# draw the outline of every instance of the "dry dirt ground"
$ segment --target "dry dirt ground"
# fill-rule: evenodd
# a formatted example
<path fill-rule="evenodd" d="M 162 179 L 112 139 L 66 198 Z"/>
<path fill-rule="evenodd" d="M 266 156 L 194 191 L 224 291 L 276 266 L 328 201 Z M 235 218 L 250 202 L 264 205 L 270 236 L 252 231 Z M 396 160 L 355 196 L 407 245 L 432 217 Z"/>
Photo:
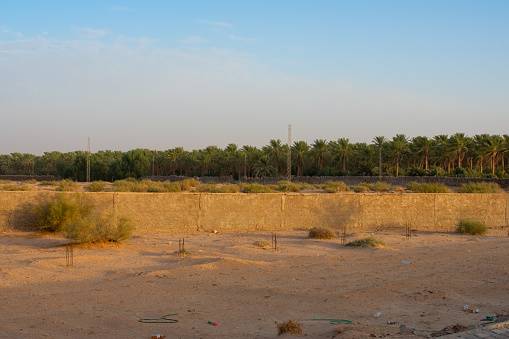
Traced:
<path fill-rule="evenodd" d="M 376 237 L 386 242 L 387 248 L 356 248 L 340 246 L 340 238 L 317 241 L 309 238 L 306 229 L 278 233 L 278 251 L 258 247 L 255 243 L 261 239 L 271 243 L 271 232 L 178 234 L 174 233 L 140 233 L 124 244 L 83 247 L 74 247 L 74 268 L 66 268 L 66 239 L 55 236 L 37 236 L 33 234 L 0 233 L 0 338 L 150 338 L 157 333 L 172 338 L 278 338 L 277 322 L 299 321 L 302 325 L 303 336 L 314 338 L 391 338 L 430 337 L 433 332 L 452 325 L 476 326 L 486 317 L 509 312 L 509 238 L 506 229 L 490 230 L 488 236 L 469 236 L 450 233 L 417 232 L 408 240 L 401 230 L 374 232 Z M 183 237 L 189 256 L 180 259 L 176 252 Z M 371 235 L 367 233 L 349 233 L 347 241 Z M 462 311 L 465 304 L 481 312 L 472 314 Z M 400 325 L 405 325 L 411 333 L 400 334 Z M 352 321 L 332 323 L 332 319 Z M 377 312 L 383 312 L 377 319 L 372 315 Z M 290 337 L 287 332 L 279 338 Z M 214 327 L 209 320 L 219 325 Z"/>

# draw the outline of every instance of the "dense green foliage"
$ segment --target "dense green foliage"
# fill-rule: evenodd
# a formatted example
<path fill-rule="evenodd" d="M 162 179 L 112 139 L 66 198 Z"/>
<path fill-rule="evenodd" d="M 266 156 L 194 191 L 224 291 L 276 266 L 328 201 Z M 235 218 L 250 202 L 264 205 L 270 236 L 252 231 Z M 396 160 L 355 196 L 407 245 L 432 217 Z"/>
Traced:
<path fill-rule="evenodd" d="M 483 235 L 487 234 L 488 230 L 487 226 L 484 222 L 479 220 L 474 220 L 464 219 L 459 222 L 457 227 L 455 231 L 457 233 L 463 234 L 478 235 Z"/>
<path fill-rule="evenodd" d="M 458 193 L 498 193 L 502 192 L 500 187 L 497 183 L 479 182 L 469 182 L 465 184 L 464 185 L 463 183 L 459 190 L 458 188 Z"/>
<path fill-rule="evenodd" d="M 293 177 L 311 176 L 363 175 L 370 176 L 386 175 L 474 177 L 509 177 L 505 167 L 509 159 L 509 135 L 494 135 L 482 134 L 469 137 L 462 133 L 451 135 L 438 135 L 432 138 L 421 136 L 410 138 L 401 133 L 390 139 L 380 136 L 375 137 L 371 144 L 361 143 L 351 143 L 348 138 L 340 138 L 334 141 L 319 139 L 310 144 L 304 141 L 295 141 L 291 147 L 292 162 L 291 169 Z M 204 149 L 187 151 L 181 147 L 160 151 L 137 149 L 126 152 L 114 151 L 100 151 L 90 155 L 91 181 L 110 181 L 130 178 L 138 178 L 152 175 L 217 176 L 231 176 L 235 179 L 246 177 L 279 177 L 286 176 L 286 162 L 288 146 L 278 139 L 261 148 L 246 145 L 240 148 L 234 144 L 229 144 L 223 149 L 216 146 L 209 146 Z M 13 153 L 0 156 L 0 175 L 24 174 L 55 175 L 75 181 L 86 181 L 87 152 L 79 151 L 64 153 L 54 151 L 38 156 L 26 153 Z"/>
<path fill-rule="evenodd" d="M 80 243 L 85 243 L 111 241 L 121 241 L 127 239 L 131 234 L 134 229 L 133 223 L 127 218 L 122 216 L 116 217 L 111 213 L 107 213 L 103 211 L 95 209 L 90 205 L 83 202 L 80 195 L 76 195 L 60 194 L 57 198 L 43 203 L 35 208 L 38 218 L 39 229 L 43 231 L 63 233 L 67 238 L 72 239 Z"/>

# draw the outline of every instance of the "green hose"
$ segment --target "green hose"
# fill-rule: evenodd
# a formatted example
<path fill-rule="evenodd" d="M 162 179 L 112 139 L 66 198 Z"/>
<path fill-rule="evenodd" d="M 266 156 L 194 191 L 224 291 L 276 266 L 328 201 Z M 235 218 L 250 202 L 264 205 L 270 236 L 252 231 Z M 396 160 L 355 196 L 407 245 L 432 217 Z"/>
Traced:
<path fill-rule="evenodd" d="M 339 319 L 304 319 L 300 321 L 328 321 L 331 323 L 329 324 L 344 323 L 352 323 L 352 321 Z"/>
<path fill-rule="evenodd" d="M 178 320 L 174 319 L 169 319 L 168 317 L 176 315 L 179 315 L 177 314 L 169 314 L 160 318 L 154 319 L 147 319 L 149 318 L 143 319 L 142 319 L 137 320 L 142 323 L 178 323 Z"/>

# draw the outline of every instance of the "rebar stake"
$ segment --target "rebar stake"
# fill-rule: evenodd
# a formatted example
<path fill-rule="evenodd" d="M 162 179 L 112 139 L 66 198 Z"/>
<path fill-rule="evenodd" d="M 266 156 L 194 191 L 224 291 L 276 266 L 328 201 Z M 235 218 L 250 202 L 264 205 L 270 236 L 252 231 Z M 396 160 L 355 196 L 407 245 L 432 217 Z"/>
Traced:
<path fill-rule="evenodd" d="M 73 253 L 74 253 L 73 249 L 73 245 L 72 244 L 66 246 L 66 264 L 68 269 L 73 267 Z"/>
<path fill-rule="evenodd" d="M 186 256 L 185 243 L 185 238 L 181 238 L 183 239 L 179 239 L 179 257 L 182 258 Z"/>
<path fill-rule="evenodd" d="M 278 250 L 277 238 L 277 234 L 276 233 L 272 233 L 272 246 L 273 250 L 277 252 Z"/>
<path fill-rule="evenodd" d="M 411 231 L 411 227 L 410 223 L 407 223 L 405 224 L 406 238 L 409 239 L 412 237 Z"/>
<path fill-rule="evenodd" d="M 346 246 L 346 225 L 342 227 L 341 236 L 341 244 L 342 246 Z"/>

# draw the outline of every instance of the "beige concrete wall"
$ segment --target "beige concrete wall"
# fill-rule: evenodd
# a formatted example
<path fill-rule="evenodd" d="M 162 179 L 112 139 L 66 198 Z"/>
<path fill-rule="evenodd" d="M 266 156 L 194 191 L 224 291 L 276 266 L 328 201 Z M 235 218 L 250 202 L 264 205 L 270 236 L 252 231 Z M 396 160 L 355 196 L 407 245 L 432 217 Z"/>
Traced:
<path fill-rule="evenodd" d="M 415 229 L 452 230 L 460 219 L 467 218 L 484 220 L 490 227 L 499 227 L 508 225 L 509 203 L 508 194 L 415 194 L 411 193 L 393 194 L 360 193 L 326 194 L 242 194 L 178 193 L 106 193 L 73 193 L 97 207 L 130 217 L 136 225 L 139 231 L 164 230 L 181 231 L 210 230 L 229 231 L 256 230 L 274 230 L 300 228 L 309 228 L 320 226 L 339 228 L 345 225 L 350 229 L 382 229 L 400 227 L 408 223 Z M 28 230 L 36 226 L 35 206 L 59 194 L 55 192 L 28 191 L 30 192 L 0 192 L 0 230 Z"/>

